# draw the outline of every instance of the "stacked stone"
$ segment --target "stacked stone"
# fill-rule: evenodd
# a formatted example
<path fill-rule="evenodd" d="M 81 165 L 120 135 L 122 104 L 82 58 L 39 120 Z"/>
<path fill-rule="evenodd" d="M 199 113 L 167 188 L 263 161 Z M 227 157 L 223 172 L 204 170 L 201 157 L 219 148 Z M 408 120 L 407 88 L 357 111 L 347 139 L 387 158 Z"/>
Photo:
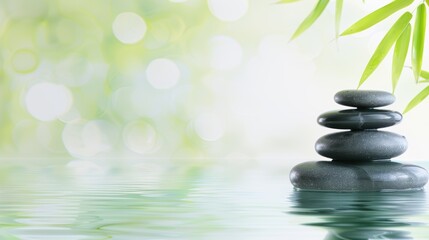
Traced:
<path fill-rule="evenodd" d="M 343 105 L 358 108 L 352 109 L 327 112 L 319 116 L 318 123 L 323 126 L 336 129 L 349 129 L 352 131 L 340 132 L 327 135 L 320 138 L 316 143 L 315 147 L 317 152 L 321 155 L 332 159 L 336 161 L 359 161 L 382 160 L 389 159 L 400 155 L 406 151 L 407 147 L 407 142 L 405 138 L 397 134 L 385 131 L 378 131 L 377 129 L 394 125 L 398 123 L 402 120 L 402 115 L 396 111 L 374 109 L 374 108 L 386 106 L 391 104 L 395 101 L 395 97 L 391 94 L 387 92 L 377 91 L 366 91 L 351 90 L 338 92 L 334 98 L 337 103 Z"/>
<path fill-rule="evenodd" d="M 380 91 L 347 90 L 338 92 L 334 98 L 337 103 L 346 106 L 355 108 L 351 109 L 327 112 L 319 116 L 318 123 L 323 126 L 336 129 L 345 129 L 349 130 L 326 135 L 318 139 L 315 145 L 316 151 L 321 155 L 332 159 L 332 161 L 307 162 L 298 165 L 292 169 L 290 176 L 291 182 L 296 188 L 305 190 L 346 191 L 364 191 L 411 190 L 420 189 L 428 182 L 428 174 L 425 169 L 414 165 L 408 165 L 392 162 L 391 158 L 398 156 L 405 152 L 407 148 L 407 141 L 403 136 L 390 132 L 377 129 L 392 126 L 399 123 L 402 119 L 402 115 L 396 111 L 384 110 L 375 108 L 387 106 L 395 102 L 395 97 L 388 92 Z"/>

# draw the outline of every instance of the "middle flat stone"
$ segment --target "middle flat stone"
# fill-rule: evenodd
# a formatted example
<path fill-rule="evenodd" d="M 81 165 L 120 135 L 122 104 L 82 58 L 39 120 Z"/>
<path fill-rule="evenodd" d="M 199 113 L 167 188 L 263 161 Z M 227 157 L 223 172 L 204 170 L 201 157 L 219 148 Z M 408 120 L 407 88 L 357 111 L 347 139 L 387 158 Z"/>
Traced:
<path fill-rule="evenodd" d="M 405 137 L 391 132 L 372 130 L 366 130 L 362 131 L 349 131 L 341 132 L 325 135 L 318 139 L 315 145 L 315 150 L 321 155 L 339 161 L 364 161 L 389 159 L 400 155 L 406 151 L 407 147 L 407 142 Z"/>
<path fill-rule="evenodd" d="M 369 129 L 374 129 L 388 127 L 394 125 L 402 121 L 402 116 L 399 112 L 387 110 L 367 109 L 349 109 L 347 110 L 340 110 L 327 112 L 320 115 L 317 120 L 320 125 L 330 128 L 341 129 L 352 129 L 356 130 Z"/>

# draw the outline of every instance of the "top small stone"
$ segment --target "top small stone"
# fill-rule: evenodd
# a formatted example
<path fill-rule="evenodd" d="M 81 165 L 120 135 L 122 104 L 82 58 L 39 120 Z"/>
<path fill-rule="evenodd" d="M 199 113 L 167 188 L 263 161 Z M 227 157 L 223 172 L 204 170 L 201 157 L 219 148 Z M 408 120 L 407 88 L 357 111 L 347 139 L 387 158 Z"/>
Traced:
<path fill-rule="evenodd" d="M 335 102 L 342 105 L 360 108 L 370 108 L 381 107 L 386 106 L 392 104 L 395 100 L 395 96 L 389 92 L 372 90 L 344 90 L 335 94 L 334 98 Z"/>

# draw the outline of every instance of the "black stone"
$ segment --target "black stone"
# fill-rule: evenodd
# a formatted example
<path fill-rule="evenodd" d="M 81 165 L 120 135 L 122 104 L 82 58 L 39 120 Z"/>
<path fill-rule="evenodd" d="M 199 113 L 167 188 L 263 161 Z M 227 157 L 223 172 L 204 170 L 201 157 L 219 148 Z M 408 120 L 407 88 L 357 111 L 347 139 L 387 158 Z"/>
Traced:
<path fill-rule="evenodd" d="M 348 131 L 335 133 L 326 135 L 318 139 L 315 145 L 316 151 L 321 155 L 339 161 L 364 161 L 382 159 L 389 159 L 400 155 L 406 151 L 407 147 L 407 140 L 402 136 L 391 132 L 372 130 L 366 130 L 364 131 Z"/>
<path fill-rule="evenodd" d="M 342 105 L 360 108 L 372 108 L 386 106 L 392 104 L 395 100 L 395 96 L 388 92 L 383 91 L 367 90 L 345 90 L 339 92 L 335 94 L 334 98 L 335 102 Z"/>
<path fill-rule="evenodd" d="M 380 161 L 351 163 L 330 161 L 321 161 L 317 162 L 310 162 L 302 163 L 294 167 L 290 173 L 290 180 L 294 187 L 300 190 L 323 191 L 396 191 L 417 190 L 422 188 L 428 182 L 428 173 L 424 168 L 417 166 L 388 161 Z"/>
<path fill-rule="evenodd" d="M 387 127 L 392 126 L 398 123 L 402 120 L 402 115 L 398 112 L 387 110 L 365 109 L 351 109 L 347 110 L 332 111 L 324 113 L 318 117 L 318 123 L 323 126 L 331 128 L 340 129 L 356 129 L 360 130 L 365 129 L 374 129 Z"/>

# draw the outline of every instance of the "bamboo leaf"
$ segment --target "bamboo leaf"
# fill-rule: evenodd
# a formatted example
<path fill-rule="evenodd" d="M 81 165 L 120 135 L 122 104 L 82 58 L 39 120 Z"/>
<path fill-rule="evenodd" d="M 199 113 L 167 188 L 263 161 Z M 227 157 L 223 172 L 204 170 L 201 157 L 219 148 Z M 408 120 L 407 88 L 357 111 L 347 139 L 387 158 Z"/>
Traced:
<path fill-rule="evenodd" d="M 417 82 L 421 72 L 423 56 L 424 48 L 425 35 L 426 25 L 426 8 L 423 3 L 418 6 L 416 16 L 413 35 L 412 48 L 412 52 L 411 56 L 412 64 L 413 71 L 416 82 Z"/>
<path fill-rule="evenodd" d="M 356 33 L 364 30 L 374 25 L 388 17 L 399 10 L 406 7 L 411 4 L 414 0 L 394 0 L 394 1 L 380 8 L 364 17 L 355 23 L 347 29 L 342 33 L 341 32 L 341 36 L 343 36 Z"/>
<path fill-rule="evenodd" d="M 336 0 L 336 4 L 335 19 L 335 29 L 337 39 L 339 35 L 340 26 L 340 22 L 342 13 L 343 4 L 343 0 Z"/>
<path fill-rule="evenodd" d="M 428 86 L 425 88 L 410 101 L 403 112 L 404 114 L 411 110 L 412 109 L 424 100 L 429 94 L 429 86 Z"/>
<path fill-rule="evenodd" d="M 394 44 L 407 26 L 412 17 L 412 13 L 406 12 L 396 21 L 386 34 L 377 47 L 375 51 L 367 64 L 365 69 L 361 77 L 358 87 L 359 88 L 374 71 L 385 57 Z"/>
<path fill-rule="evenodd" d="M 421 70 L 420 74 L 420 78 L 421 77 L 426 80 L 429 80 L 429 72 L 424 70 Z"/>
<path fill-rule="evenodd" d="M 427 0 L 425 1 L 428 6 L 429 4 L 429 0 Z"/>
<path fill-rule="evenodd" d="M 293 35 L 291 39 L 292 40 L 296 38 L 309 28 L 320 16 L 321 14 L 324 10 L 329 2 L 329 0 L 319 0 L 318 2 L 312 11 L 304 20 L 297 29 Z"/>
<path fill-rule="evenodd" d="M 409 46 L 409 44 L 411 36 L 411 25 L 408 23 L 405 29 L 400 36 L 396 42 L 394 50 L 392 65 L 392 84 L 393 92 L 395 91 L 396 87 L 404 66 L 405 61 Z"/>
<path fill-rule="evenodd" d="M 421 79 L 417 82 L 420 83 L 428 83 L 429 81 L 429 72 L 424 70 L 421 70 L 420 75 Z"/>

